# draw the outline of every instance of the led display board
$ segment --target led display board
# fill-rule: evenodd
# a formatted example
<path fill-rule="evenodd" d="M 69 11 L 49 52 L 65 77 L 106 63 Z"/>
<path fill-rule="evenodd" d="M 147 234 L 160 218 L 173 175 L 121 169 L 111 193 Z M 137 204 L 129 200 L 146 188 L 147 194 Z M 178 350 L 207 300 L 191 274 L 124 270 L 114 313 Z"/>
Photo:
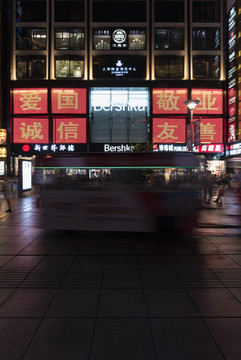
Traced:
<path fill-rule="evenodd" d="M 14 114 L 43 114 L 47 113 L 47 89 L 41 89 L 25 88 L 23 89 L 14 89 L 13 92 L 13 104 Z"/>
<path fill-rule="evenodd" d="M 160 143 L 165 144 L 174 143 L 172 144 L 179 143 L 184 143 L 186 142 L 186 138 L 185 134 L 186 130 L 186 120 L 184 119 L 176 118 L 178 119 L 168 118 L 153 118 L 153 143 Z"/>
<path fill-rule="evenodd" d="M 206 115 L 215 114 L 222 114 L 223 112 L 223 91 L 220 89 L 193 89 L 191 93 L 192 99 L 195 100 L 199 100 L 200 102 L 193 111 L 194 114 L 208 114 Z"/>
<path fill-rule="evenodd" d="M 86 112 L 86 89 L 79 89 L 75 88 L 69 89 L 61 89 L 57 88 L 59 89 L 52 89 L 52 113 L 61 114 L 85 114 Z"/>
<path fill-rule="evenodd" d="M 156 114 L 176 114 L 185 113 L 187 112 L 187 108 L 185 104 L 184 103 L 187 99 L 187 89 L 153 89 L 153 113 Z"/>
<path fill-rule="evenodd" d="M 68 118 L 56 117 L 53 122 L 53 142 L 57 144 L 62 144 L 62 143 L 66 144 L 73 143 L 86 143 L 86 119 L 84 118 Z"/>
<path fill-rule="evenodd" d="M 221 118 L 201 118 L 201 120 L 199 119 L 194 119 L 194 122 L 198 120 L 200 120 L 200 144 L 216 144 L 223 143 L 223 119 Z"/>
<path fill-rule="evenodd" d="M 22 190 L 31 190 L 32 188 L 32 165 L 31 161 L 23 160 L 21 161 L 22 167 Z"/>
<path fill-rule="evenodd" d="M 47 117 L 38 117 L 34 118 L 14 118 L 13 121 L 13 143 L 48 143 L 49 141 L 49 122 Z"/>
<path fill-rule="evenodd" d="M 228 125 L 228 142 L 231 143 L 229 142 L 234 142 L 236 139 L 236 122 L 234 121 L 235 122 L 230 122 Z"/>
<path fill-rule="evenodd" d="M 195 146 L 193 149 L 194 152 L 201 153 L 223 153 L 224 151 L 224 144 L 205 144 L 203 145 Z"/>

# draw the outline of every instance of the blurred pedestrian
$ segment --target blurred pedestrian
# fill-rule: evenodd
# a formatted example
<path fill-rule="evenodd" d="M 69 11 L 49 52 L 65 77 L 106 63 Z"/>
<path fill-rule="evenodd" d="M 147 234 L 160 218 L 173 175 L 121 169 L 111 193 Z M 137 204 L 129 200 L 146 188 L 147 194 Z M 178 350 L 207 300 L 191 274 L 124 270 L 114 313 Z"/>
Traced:
<path fill-rule="evenodd" d="M 2 186 L 4 197 L 5 201 L 6 200 L 8 207 L 8 209 L 4 212 L 12 212 L 11 205 L 10 201 L 11 195 L 10 185 L 8 181 L 5 179 L 3 183 L 3 188 Z"/>

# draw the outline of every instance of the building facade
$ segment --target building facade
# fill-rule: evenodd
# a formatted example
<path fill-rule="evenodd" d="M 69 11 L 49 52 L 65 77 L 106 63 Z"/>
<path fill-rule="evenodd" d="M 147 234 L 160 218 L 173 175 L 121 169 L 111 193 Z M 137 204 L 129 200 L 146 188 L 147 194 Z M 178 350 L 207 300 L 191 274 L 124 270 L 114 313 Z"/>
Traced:
<path fill-rule="evenodd" d="M 121 152 L 134 150 L 137 145 L 145 147 L 152 151 L 185 152 L 190 149 L 190 130 L 187 126 L 190 122 L 191 115 L 184 102 L 190 99 L 199 99 L 199 104 L 193 111 L 193 121 L 200 136 L 196 136 L 194 151 L 208 156 L 210 160 L 222 158 L 226 139 L 226 49 L 225 45 L 226 33 L 226 6 L 222 0 L 199 1 L 195 0 L 34 0 L 15 0 L 9 3 L 12 7 L 11 72 L 9 85 L 10 89 L 9 120 L 11 157 L 68 154 L 74 155 L 84 152 Z"/>

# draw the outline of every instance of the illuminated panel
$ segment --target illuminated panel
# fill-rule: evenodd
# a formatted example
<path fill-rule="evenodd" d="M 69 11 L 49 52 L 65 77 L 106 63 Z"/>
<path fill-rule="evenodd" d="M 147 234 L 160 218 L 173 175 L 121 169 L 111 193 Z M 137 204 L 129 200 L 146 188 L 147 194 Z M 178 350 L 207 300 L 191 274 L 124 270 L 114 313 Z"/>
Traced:
<path fill-rule="evenodd" d="M 34 89 L 30 88 L 32 89 L 14 89 L 13 92 L 14 110 L 14 114 L 42 114 L 47 113 L 47 89 Z"/>
<path fill-rule="evenodd" d="M 85 114 L 86 112 L 86 89 L 52 89 L 52 113 L 63 114 Z"/>
<path fill-rule="evenodd" d="M 153 143 L 160 143 L 164 144 L 175 143 L 184 143 L 186 142 L 185 137 L 185 126 L 186 120 L 184 119 L 180 119 L 162 118 L 164 119 L 157 118 L 153 118 Z"/>
<path fill-rule="evenodd" d="M 48 118 L 39 117 L 37 118 L 14 118 L 13 121 L 13 143 L 45 143 L 45 144 L 49 142 L 49 133 L 48 129 L 49 125 Z"/>
<path fill-rule="evenodd" d="M 216 144 L 223 143 L 223 119 L 221 118 L 212 118 L 210 119 L 201 119 L 200 128 L 200 143 L 203 144 Z"/>
<path fill-rule="evenodd" d="M 193 100 L 199 100 L 200 102 L 193 111 L 194 114 L 222 114 L 223 112 L 223 93 L 221 89 L 214 90 L 204 89 L 194 89 L 196 90 L 192 90 L 192 95 L 191 95 Z"/>
<path fill-rule="evenodd" d="M 236 139 L 236 123 L 235 121 L 228 124 L 228 142 L 234 142 Z"/>
<path fill-rule="evenodd" d="M 210 144 L 208 145 L 203 145 L 195 146 L 194 148 L 194 152 L 203 153 L 223 153 L 224 151 L 224 144 Z"/>
<path fill-rule="evenodd" d="M 185 113 L 187 112 L 187 108 L 185 104 L 184 103 L 187 99 L 187 89 L 153 89 L 153 113 L 156 114 L 176 114 Z"/>
<path fill-rule="evenodd" d="M 84 118 L 58 118 L 58 117 L 54 120 L 53 137 L 53 141 L 57 144 L 62 143 L 66 144 L 67 143 L 86 143 L 86 119 Z"/>

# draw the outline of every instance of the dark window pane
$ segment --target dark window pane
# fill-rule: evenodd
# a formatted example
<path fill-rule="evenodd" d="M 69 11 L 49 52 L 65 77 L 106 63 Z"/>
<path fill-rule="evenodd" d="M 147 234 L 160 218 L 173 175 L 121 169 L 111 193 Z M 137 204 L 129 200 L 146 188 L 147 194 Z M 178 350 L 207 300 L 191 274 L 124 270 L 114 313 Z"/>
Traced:
<path fill-rule="evenodd" d="M 193 28 L 192 37 L 192 42 L 193 40 L 192 46 L 193 50 L 219 50 L 220 48 L 220 29 L 218 28 Z"/>
<path fill-rule="evenodd" d="M 93 0 L 93 21 L 98 22 L 146 22 L 146 1 L 138 1 L 114 0 L 110 1 L 106 0 L 101 1 Z"/>
<path fill-rule="evenodd" d="M 155 3 L 155 21 L 158 22 L 184 22 L 184 1 L 182 0 L 177 1 L 167 0 L 156 0 Z"/>
<path fill-rule="evenodd" d="M 17 78 L 45 78 L 46 76 L 46 60 L 45 56 L 17 56 L 16 61 Z"/>
<path fill-rule="evenodd" d="M 84 21 L 84 1 L 82 0 L 55 0 L 54 5 L 55 3 L 54 13 L 54 17 L 56 22 L 80 22 Z"/>
<path fill-rule="evenodd" d="M 84 59 L 83 57 L 75 56 L 56 56 L 55 59 L 55 74 L 56 78 L 83 78 L 84 74 Z"/>
<path fill-rule="evenodd" d="M 16 21 L 19 22 L 42 22 L 46 21 L 46 0 L 17 0 L 16 3 Z"/>
<path fill-rule="evenodd" d="M 163 28 L 159 29 L 155 29 L 155 50 L 183 50 L 184 48 L 184 30 L 179 28 L 174 29 L 172 28 Z"/>
<path fill-rule="evenodd" d="M 17 28 L 16 35 L 16 46 L 17 50 L 45 50 L 46 48 L 46 29 L 42 29 L 22 28 Z"/>
<path fill-rule="evenodd" d="M 196 78 L 219 78 L 220 76 L 220 57 L 218 56 L 198 55 L 200 56 L 193 56 L 193 77 Z"/>
<path fill-rule="evenodd" d="M 155 77 L 158 78 L 183 78 L 184 76 L 184 57 L 182 56 L 156 56 L 155 59 Z"/>
<path fill-rule="evenodd" d="M 55 32 L 55 49 L 68 50 L 68 49 L 73 50 L 83 50 L 84 48 L 84 30 L 82 29 L 56 29 Z"/>
<path fill-rule="evenodd" d="M 193 1 L 193 22 L 220 22 L 220 2 L 218 1 Z"/>

